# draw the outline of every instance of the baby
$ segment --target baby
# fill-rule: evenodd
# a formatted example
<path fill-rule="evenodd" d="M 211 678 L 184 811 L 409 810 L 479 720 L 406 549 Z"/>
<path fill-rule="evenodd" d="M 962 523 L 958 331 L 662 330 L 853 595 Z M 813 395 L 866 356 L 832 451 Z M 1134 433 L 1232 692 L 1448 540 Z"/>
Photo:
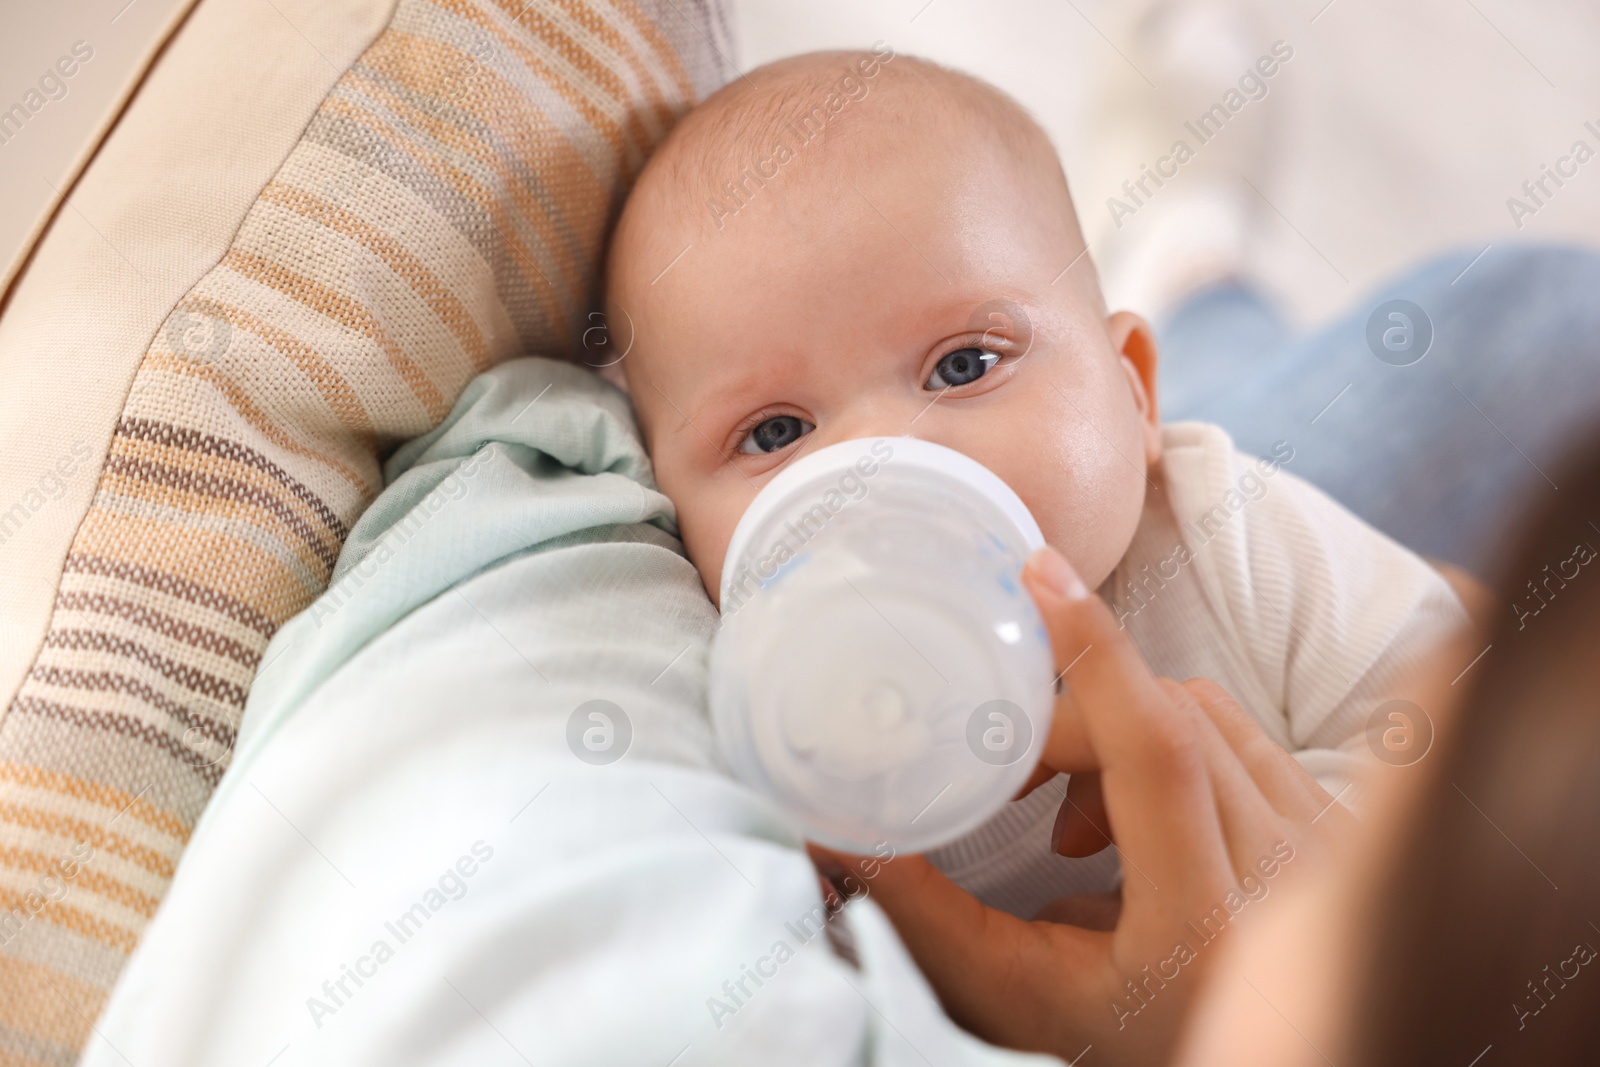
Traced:
<path fill-rule="evenodd" d="M 1263 461 L 1240 456 L 1222 430 L 1198 423 L 1163 425 L 1158 417 L 1156 338 L 1136 314 L 1107 312 L 1057 156 L 1047 136 L 1018 105 L 992 86 L 881 46 L 868 53 L 820 53 L 783 60 L 738 78 L 688 115 L 645 167 L 616 227 L 607 267 L 607 312 L 614 329 L 633 334 L 624 370 L 661 488 L 675 503 L 685 548 L 715 599 L 726 549 L 739 517 L 762 486 L 798 454 L 864 436 L 914 436 L 962 451 L 998 473 L 1028 505 L 1048 540 L 1111 605 L 1156 674 L 1215 679 L 1345 802 L 1370 729 L 1416 662 L 1466 624 L 1462 604 L 1438 572 L 1281 468 L 1293 460 L 1292 441 Z M 1025 917 L 1063 895 L 1107 888 L 1117 876 L 1115 849 L 1083 861 L 1054 855 L 1050 838 L 1065 779 L 1039 789 L 930 859 L 982 900 Z"/>

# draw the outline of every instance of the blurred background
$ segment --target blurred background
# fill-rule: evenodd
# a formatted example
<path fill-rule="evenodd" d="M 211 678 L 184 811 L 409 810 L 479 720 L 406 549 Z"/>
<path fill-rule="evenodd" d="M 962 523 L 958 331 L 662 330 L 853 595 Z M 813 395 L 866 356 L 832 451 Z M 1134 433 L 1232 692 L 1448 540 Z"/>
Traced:
<path fill-rule="evenodd" d="M 1600 152 L 1599 4 L 1567 0 L 1532 4 L 1510 0 L 766 0 L 734 0 L 744 68 L 795 52 L 876 42 L 976 73 L 1012 93 L 1045 125 L 1061 154 L 1110 300 L 1159 317 L 1182 292 L 1228 271 L 1275 293 L 1302 326 L 1312 324 L 1355 302 L 1381 280 L 1426 255 L 1452 247 L 1478 251 L 1529 239 L 1600 243 L 1600 158 L 1582 166 L 1533 213 L 1514 220 L 1506 201 L 1543 172 L 1581 140 Z M 1203 147 L 1184 127 L 1219 102 L 1245 71 L 1281 39 L 1294 54 L 1270 80 L 1266 97 L 1250 101 Z M 1117 226 L 1106 203 L 1151 166 L 1180 138 L 1196 149 L 1196 157 Z"/>
<path fill-rule="evenodd" d="M 1600 68 L 1592 54 L 1600 35 L 1600 5 L 1572 0 L 1530 4 L 1501 0 L 841 0 L 733 0 L 737 61 L 743 69 L 795 52 L 878 42 L 976 73 L 1015 95 L 1042 121 L 1061 151 L 1110 300 L 1158 318 L 1195 285 L 1230 275 L 1256 284 L 1279 297 L 1298 325 L 1311 325 L 1355 302 L 1383 278 L 1431 253 L 1453 248 L 1486 254 L 1528 238 L 1600 244 L 1600 159 L 1584 164 L 1535 202 L 1523 189 L 1583 141 L 1600 153 Z M 0 45 L 0 110 L 15 104 L 80 39 L 94 50 L 55 99 L 0 145 L 0 262 L 11 263 L 121 96 L 136 82 L 146 49 L 187 6 L 185 0 L 99 0 L 52 6 L 5 0 Z M 1209 110 L 1280 40 L 1292 56 L 1204 146 L 1184 126 Z M 1137 205 L 1124 190 L 1182 138 L 1197 154 Z M 1136 209 L 1114 218 L 1111 196 Z M 1513 218 L 1512 196 L 1535 210 Z"/>
<path fill-rule="evenodd" d="M 0 155 L 0 290 L 16 272 L 20 253 L 46 221 L 60 193 L 68 186 L 146 69 L 153 44 L 167 37 L 171 26 L 191 5 L 191 0 L 85 0 L 51 4 L 0 0 Z M 62 86 L 46 99 L 39 91 L 39 80 L 53 74 Z M 41 107 L 17 115 L 12 108 L 41 103 Z"/>

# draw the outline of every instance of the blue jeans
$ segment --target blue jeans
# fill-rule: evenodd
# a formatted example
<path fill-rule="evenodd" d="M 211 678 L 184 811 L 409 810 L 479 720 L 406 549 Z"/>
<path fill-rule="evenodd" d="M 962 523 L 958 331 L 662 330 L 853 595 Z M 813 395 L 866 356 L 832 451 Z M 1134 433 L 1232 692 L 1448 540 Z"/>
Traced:
<path fill-rule="evenodd" d="M 1162 343 L 1161 395 L 1165 420 L 1202 419 L 1225 427 L 1245 453 L 1265 454 L 1279 440 L 1295 448 L 1290 468 L 1413 550 L 1487 576 L 1520 518 L 1544 494 L 1555 493 L 1561 457 L 1600 425 L 1600 254 L 1572 247 L 1495 246 L 1474 263 L 1472 253 L 1447 255 L 1382 288 L 1340 320 L 1306 337 L 1294 338 L 1267 301 L 1243 287 L 1223 286 L 1199 293 L 1157 331 Z"/>

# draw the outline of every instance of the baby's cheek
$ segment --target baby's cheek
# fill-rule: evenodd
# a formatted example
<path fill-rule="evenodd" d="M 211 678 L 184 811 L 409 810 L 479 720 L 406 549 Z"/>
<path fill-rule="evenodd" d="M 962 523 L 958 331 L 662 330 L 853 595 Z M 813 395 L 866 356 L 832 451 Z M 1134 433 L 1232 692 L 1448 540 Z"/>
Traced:
<path fill-rule="evenodd" d="M 1108 576 L 1128 550 L 1144 507 L 1147 483 L 1139 465 L 1143 454 L 1135 451 L 1125 458 L 1101 439 L 1098 447 L 1089 446 L 1054 464 L 1041 464 L 1042 476 L 1033 474 L 1028 492 L 1019 493 L 1034 512 L 1047 541 L 1067 555 L 1089 586 L 1097 586 Z"/>
<path fill-rule="evenodd" d="M 678 512 L 680 533 L 687 554 L 699 572 L 713 600 L 717 600 L 721 572 L 733 533 L 748 501 L 737 499 L 722 499 L 703 493 L 689 493 L 673 499 Z"/>

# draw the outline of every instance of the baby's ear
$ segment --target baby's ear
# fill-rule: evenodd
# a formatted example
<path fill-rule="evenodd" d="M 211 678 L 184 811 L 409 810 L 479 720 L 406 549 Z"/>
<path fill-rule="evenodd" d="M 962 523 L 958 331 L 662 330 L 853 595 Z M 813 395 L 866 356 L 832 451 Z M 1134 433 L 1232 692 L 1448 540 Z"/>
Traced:
<path fill-rule="evenodd" d="M 1127 377 L 1131 392 L 1142 423 L 1147 466 L 1154 466 L 1161 457 L 1160 415 L 1157 390 L 1158 348 L 1152 328 L 1140 315 L 1126 311 L 1117 311 L 1107 318 L 1108 337 Z"/>

